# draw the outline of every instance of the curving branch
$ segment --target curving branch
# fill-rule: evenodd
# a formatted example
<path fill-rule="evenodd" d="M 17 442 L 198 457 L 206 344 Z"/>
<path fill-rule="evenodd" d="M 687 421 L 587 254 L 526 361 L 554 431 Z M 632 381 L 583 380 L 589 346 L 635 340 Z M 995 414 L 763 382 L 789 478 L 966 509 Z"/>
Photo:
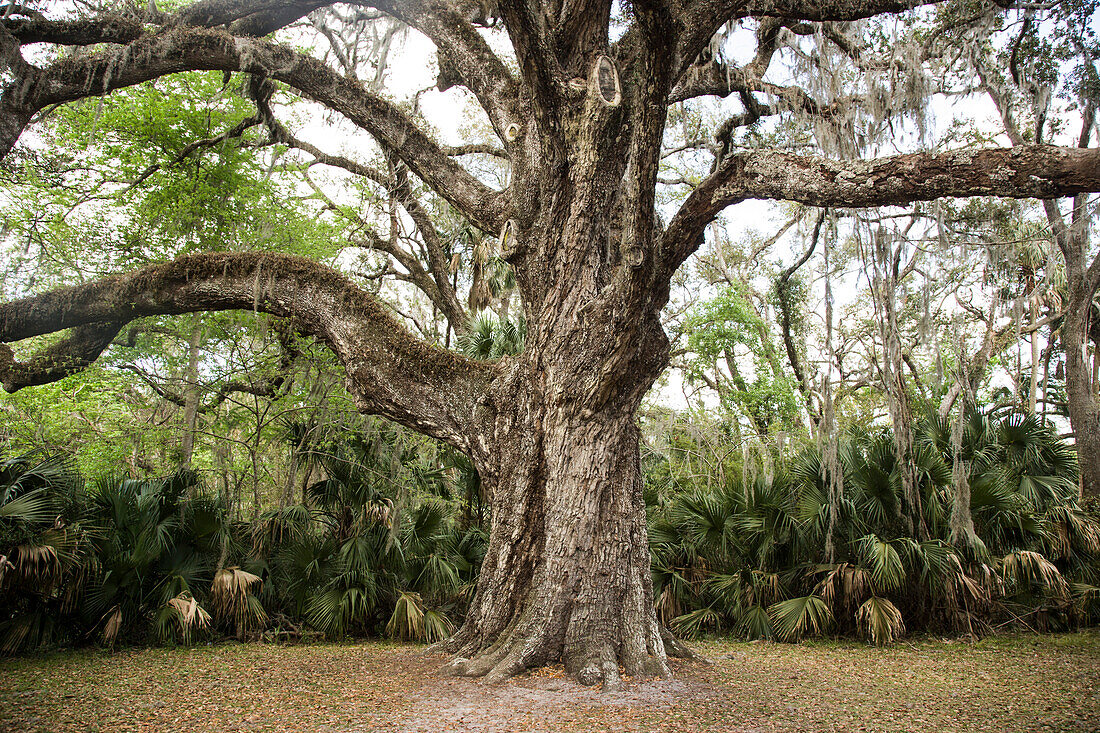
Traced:
<path fill-rule="evenodd" d="M 792 201 L 820 207 L 852 208 L 895 205 L 944 197 L 993 196 L 1048 199 L 1100 190 L 1100 149 L 1063 148 L 1041 144 L 1004 149 L 963 150 L 944 153 L 918 153 L 867 160 L 842 161 L 771 151 L 749 151 L 729 156 L 692 192 L 669 224 L 662 243 L 667 265 L 673 270 L 701 244 L 705 227 L 726 207 L 748 199 L 772 199 Z"/>
<path fill-rule="evenodd" d="M 5 86 L 0 101 L 0 157 L 7 154 L 32 114 L 48 106 L 98 95 L 174 73 L 199 70 L 243 71 L 285 82 L 309 98 L 340 113 L 396 153 L 417 175 L 482 229 L 496 232 L 505 220 L 505 197 L 486 186 L 456 162 L 396 105 L 366 90 L 354 80 L 341 76 L 319 60 L 274 43 L 254 38 L 236 37 L 216 29 L 174 28 L 161 32 L 148 33 L 121 48 L 63 59 L 41 70 L 33 67 L 17 70 L 16 79 Z"/>
<path fill-rule="evenodd" d="M 445 68 L 448 76 L 455 75 L 461 85 L 473 92 L 499 135 L 503 136 L 506 127 L 514 120 L 519 85 L 501 60 L 492 50 L 465 13 L 453 4 L 442 0 L 364 0 L 360 4 L 375 8 L 416 29 L 428 37 L 436 46 L 442 72 Z"/>
<path fill-rule="evenodd" d="M 16 361 L 12 349 L 0 342 L 0 381 L 7 392 L 11 393 L 28 386 L 36 386 L 61 380 L 86 368 L 108 347 L 124 324 L 119 322 L 85 324 L 74 328 L 65 338 L 39 352 L 27 362 Z"/>
<path fill-rule="evenodd" d="M 0 380 L 9 391 L 62 378 L 90 364 L 106 348 L 122 326 L 138 318 L 203 311 L 251 310 L 293 319 L 296 330 L 318 338 L 334 352 L 345 367 L 347 385 L 360 410 L 381 415 L 467 451 L 474 412 L 492 374 L 491 367 L 462 358 L 414 338 L 372 297 L 335 270 L 306 258 L 266 253 L 212 253 L 184 257 L 129 273 L 0 304 L 0 343 L 9 343 L 72 328 L 71 335 L 26 362 L 16 361 L 10 348 L 0 345 Z"/>
<path fill-rule="evenodd" d="M 21 43 L 49 43 L 71 46 L 86 46 L 101 43 L 125 44 L 137 39 L 144 33 L 147 25 L 207 27 L 225 26 L 236 35 L 265 36 L 287 26 L 320 7 L 334 4 L 334 0 L 308 0 L 304 2 L 289 0 L 203 0 L 171 14 L 131 8 L 124 12 L 104 11 L 92 18 L 51 19 L 40 13 L 27 13 L 5 17 L 0 22 Z"/>

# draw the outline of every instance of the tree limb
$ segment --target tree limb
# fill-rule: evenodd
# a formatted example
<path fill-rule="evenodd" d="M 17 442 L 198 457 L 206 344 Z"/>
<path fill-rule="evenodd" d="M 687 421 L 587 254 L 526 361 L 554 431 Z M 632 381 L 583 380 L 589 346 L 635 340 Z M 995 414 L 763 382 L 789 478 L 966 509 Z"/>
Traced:
<path fill-rule="evenodd" d="M 679 69 L 675 77 L 677 81 L 688 71 L 701 52 L 723 25 L 731 21 L 751 17 L 763 17 L 815 21 L 853 21 L 884 13 L 896 13 L 924 5 L 935 4 L 942 0 L 826 0 L 810 3 L 799 0 L 693 0 L 681 0 L 674 5 L 683 32 L 678 36 L 677 55 Z"/>
<path fill-rule="evenodd" d="M 942 153 L 918 153 L 868 160 L 844 161 L 801 156 L 775 151 L 748 151 L 728 156 L 707 179 L 696 188 L 674 216 L 663 238 L 669 265 L 674 269 L 701 244 L 705 227 L 727 206 L 749 199 L 774 199 L 794 201 L 816 206 L 851 208 L 894 205 L 946 197 L 993 196 L 1048 199 L 1088 191 L 1100 191 L 1100 149 L 1061 148 L 1042 145 L 999 149 L 965 150 Z"/>
<path fill-rule="evenodd" d="M 75 329 L 70 336 L 26 363 L 15 362 L 10 347 L 0 347 L 0 379 L 8 390 L 59 379 L 92 362 L 127 322 L 143 317 L 203 311 L 252 310 L 294 319 L 295 329 L 318 338 L 336 354 L 346 369 L 348 386 L 360 410 L 381 415 L 461 449 L 468 449 L 470 427 L 479 398 L 490 380 L 491 368 L 429 345 L 411 336 L 377 301 L 338 272 L 309 259 L 268 253 L 212 253 L 184 257 L 129 273 L 0 304 L 0 342 L 8 343 L 70 328 Z"/>
<path fill-rule="evenodd" d="M 0 105 L 0 155 L 6 155 L 17 137 L 8 135 L 9 128 L 22 127 L 19 123 L 49 105 L 102 94 L 173 73 L 197 70 L 245 71 L 285 82 L 306 96 L 338 112 L 396 152 L 416 174 L 484 231 L 498 231 L 504 219 L 505 202 L 502 196 L 481 183 L 454 160 L 394 104 L 366 91 L 359 83 L 340 75 L 315 58 L 260 39 L 235 37 L 218 30 L 177 28 L 167 31 L 146 34 L 121 49 L 63 59 L 43 69 L 25 73 L 4 88 Z"/>
<path fill-rule="evenodd" d="M 499 135 L 503 136 L 505 128 L 513 121 L 518 93 L 518 84 L 465 14 L 447 0 L 363 0 L 361 4 L 375 8 L 390 15 L 423 33 L 436 45 L 441 65 L 461 80 L 461 84 L 473 92 Z"/>

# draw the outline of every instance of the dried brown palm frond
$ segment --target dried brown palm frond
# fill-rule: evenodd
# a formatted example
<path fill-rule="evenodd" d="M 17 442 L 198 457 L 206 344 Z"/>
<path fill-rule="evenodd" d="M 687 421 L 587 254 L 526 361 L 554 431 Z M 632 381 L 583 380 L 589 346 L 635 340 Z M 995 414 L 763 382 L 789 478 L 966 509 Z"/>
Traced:
<path fill-rule="evenodd" d="M 168 605 L 176 609 L 179 614 L 179 620 L 182 626 L 188 629 L 195 628 L 203 629 L 208 627 L 211 620 L 210 614 L 198 604 L 196 599 L 185 592 L 168 601 Z"/>
<path fill-rule="evenodd" d="M 377 501 L 370 502 L 364 509 L 364 518 L 391 529 L 391 520 L 393 512 L 393 501 L 387 497 Z"/>
<path fill-rule="evenodd" d="M 252 585 L 261 582 L 260 577 L 236 566 L 222 569 L 216 573 L 211 586 L 212 598 L 216 606 L 222 606 L 233 605 L 245 597 L 249 592 Z"/>
<path fill-rule="evenodd" d="M 894 639 L 904 633 L 905 628 L 901 612 L 892 602 L 884 598 L 873 596 L 861 605 L 855 616 L 857 624 L 861 631 L 877 645 L 882 646 L 892 643 Z"/>
<path fill-rule="evenodd" d="M 1052 558 L 1071 558 L 1077 550 L 1087 554 L 1100 554 L 1100 524 L 1081 512 L 1069 506 L 1061 506 L 1050 510 L 1047 514 L 1044 536 L 1053 551 Z"/>
<path fill-rule="evenodd" d="M 817 592 L 835 613 L 840 610 L 838 603 L 845 609 L 851 610 L 861 603 L 872 585 L 869 570 L 845 563 L 841 563 L 828 573 L 819 583 Z"/>
<path fill-rule="evenodd" d="M 658 617 L 662 624 L 668 627 L 672 620 L 681 614 L 681 610 L 679 602 L 670 585 L 666 584 L 659 595 L 655 604 Z"/>
<path fill-rule="evenodd" d="M 61 583 L 64 571 L 61 557 L 56 547 L 47 543 L 26 543 L 15 547 L 10 557 L 21 582 L 26 585 L 32 585 L 41 590 L 46 591 Z"/>
<path fill-rule="evenodd" d="M 238 637 L 247 630 L 260 625 L 266 620 L 266 614 L 256 597 L 250 593 L 253 586 L 262 582 L 260 577 L 234 566 L 229 568 L 223 568 L 216 573 L 211 586 L 211 598 L 212 606 L 216 614 L 223 618 L 230 619 L 235 623 Z"/>
<path fill-rule="evenodd" d="M 952 553 L 944 557 L 943 561 L 945 566 L 941 576 L 943 582 L 935 588 L 941 595 L 946 606 L 950 609 L 964 609 L 969 613 L 986 606 L 992 602 L 998 581 L 982 570 L 989 568 L 982 563 L 975 564 L 977 575 L 973 576 L 966 571 L 958 555 Z"/>
<path fill-rule="evenodd" d="M 107 619 L 103 629 L 102 636 L 103 640 L 108 644 L 113 645 L 121 630 L 123 621 L 123 614 L 120 606 L 116 605 L 103 617 Z"/>
<path fill-rule="evenodd" d="M 211 620 L 210 614 L 198 604 L 197 600 L 188 592 L 184 591 L 167 602 L 164 616 L 157 621 L 167 626 L 174 626 L 179 632 L 185 643 L 189 643 L 194 632 L 209 627 Z M 165 634 L 163 627 L 161 633 Z"/>
<path fill-rule="evenodd" d="M 7 555 L 0 555 L 0 585 L 2 585 L 5 576 L 8 570 L 12 570 L 16 567 L 11 563 Z"/>
<path fill-rule="evenodd" d="M 425 613 L 421 597 L 418 593 L 408 592 L 400 592 L 392 615 L 386 626 L 387 634 L 393 638 L 409 640 L 422 638 L 424 634 L 424 623 Z"/>
<path fill-rule="evenodd" d="M 1006 583 L 1023 590 L 1033 583 L 1045 589 L 1051 596 L 1061 599 L 1069 598 L 1069 587 L 1059 570 L 1048 560 L 1040 554 L 1033 551 L 1021 550 L 1005 556 L 1001 562 L 1001 573 Z"/>

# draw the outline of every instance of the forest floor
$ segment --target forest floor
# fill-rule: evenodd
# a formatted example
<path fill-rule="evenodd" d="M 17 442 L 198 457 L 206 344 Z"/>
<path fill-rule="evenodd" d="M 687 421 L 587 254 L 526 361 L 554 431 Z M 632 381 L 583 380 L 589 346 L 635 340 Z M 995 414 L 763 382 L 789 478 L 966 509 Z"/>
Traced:
<path fill-rule="evenodd" d="M 928 640 L 903 642 L 885 650 L 848 642 L 792 645 L 707 641 L 693 646 L 710 661 L 677 662 L 672 680 L 626 680 L 621 691 L 605 693 L 565 679 L 560 668 L 545 668 L 497 686 L 439 675 L 444 657 L 426 654 L 422 647 L 377 642 L 297 645 L 229 644 L 188 648 L 64 652 L 0 662 L 0 732 L 59 733 L 82 731 L 269 731 L 315 733 L 466 731 L 473 733 L 503 733 L 507 731 L 725 731 L 741 733 L 783 731 L 1100 731 L 1100 632 L 1065 635 L 997 637 L 974 643 Z"/>

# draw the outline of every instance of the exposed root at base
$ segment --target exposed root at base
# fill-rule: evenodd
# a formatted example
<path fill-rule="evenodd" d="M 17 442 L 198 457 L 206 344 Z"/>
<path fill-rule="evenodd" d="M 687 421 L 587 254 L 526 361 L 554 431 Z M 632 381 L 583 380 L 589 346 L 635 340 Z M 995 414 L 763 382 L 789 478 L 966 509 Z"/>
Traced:
<path fill-rule="evenodd" d="M 662 624 L 660 628 L 662 640 L 667 656 L 691 660 L 698 660 L 702 658 L 697 654 L 681 640 L 677 638 L 665 627 Z"/>
<path fill-rule="evenodd" d="M 553 646 L 538 638 L 520 640 L 513 636 L 508 642 L 499 642 L 470 658 L 459 656 L 446 663 L 440 671 L 450 676 L 481 677 L 491 684 L 498 684 L 527 671 L 560 660 L 564 664 L 567 673 L 585 686 L 602 685 L 602 689 L 609 691 L 619 690 L 622 686 L 622 668 L 631 676 L 669 678 L 671 674 L 665 656 L 649 655 L 642 658 L 619 659 L 610 647 L 597 647 L 580 654 L 551 654 L 546 651 Z M 446 650 L 446 645 L 434 645 L 433 649 Z"/>

